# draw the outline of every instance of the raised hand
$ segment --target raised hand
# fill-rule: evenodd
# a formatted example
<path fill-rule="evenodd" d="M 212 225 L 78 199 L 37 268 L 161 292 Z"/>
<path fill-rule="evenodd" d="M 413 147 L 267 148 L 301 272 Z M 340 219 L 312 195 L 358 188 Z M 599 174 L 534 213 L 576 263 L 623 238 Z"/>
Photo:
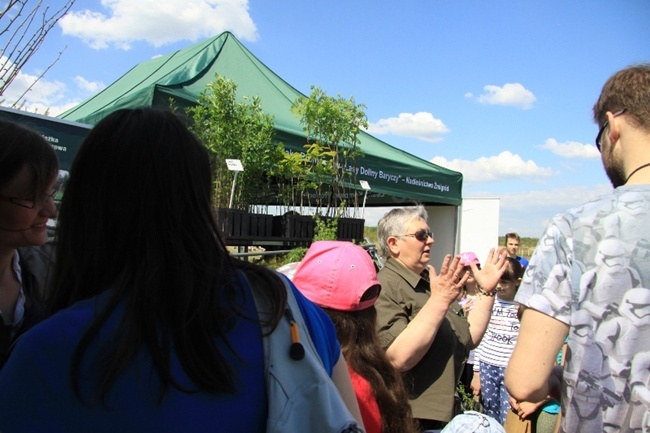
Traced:
<path fill-rule="evenodd" d="M 457 299 L 461 289 L 469 277 L 469 273 L 460 263 L 460 255 L 456 256 L 452 259 L 450 254 L 447 254 L 443 261 L 440 274 L 437 274 L 432 266 L 428 265 L 430 281 L 431 298 L 445 302 L 447 306 Z"/>
<path fill-rule="evenodd" d="M 470 264 L 474 276 L 478 284 L 484 292 L 489 293 L 495 289 L 499 280 L 507 268 L 508 264 L 506 259 L 507 255 L 504 247 L 499 247 L 498 249 L 492 248 L 489 253 L 486 261 L 482 269 L 479 270 L 477 266 L 473 263 Z"/>

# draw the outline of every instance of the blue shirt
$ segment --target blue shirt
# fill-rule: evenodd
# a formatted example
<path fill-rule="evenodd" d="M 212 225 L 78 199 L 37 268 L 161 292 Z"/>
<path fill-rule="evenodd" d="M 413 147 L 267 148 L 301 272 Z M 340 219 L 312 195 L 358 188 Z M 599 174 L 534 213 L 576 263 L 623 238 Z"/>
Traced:
<path fill-rule="evenodd" d="M 527 268 L 529 263 L 529 261 L 525 258 L 520 256 L 516 256 L 516 261 L 517 259 L 523 268 Z"/>
<path fill-rule="evenodd" d="M 178 432 L 265 432 L 267 401 L 265 385 L 263 350 L 259 323 L 249 320 L 239 320 L 228 337 L 240 359 L 228 350 L 220 351 L 236 373 L 237 392 L 233 394 L 200 392 L 185 393 L 171 386 L 160 405 L 156 403 L 159 382 L 148 352 L 143 349 L 136 359 L 116 381 L 108 394 L 106 406 L 97 401 L 90 407 L 80 402 L 73 392 L 70 376 L 71 354 L 94 317 L 104 295 L 79 302 L 36 326 L 21 337 L 0 375 L 0 429 L 3 433 L 24 432 Z M 339 360 L 340 350 L 332 322 L 321 309 L 306 299 L 293 286 L 293 291 L 320 356 L 330 376 L 334 365 Z M 90 345 L 80 369 L 81 395 L 89 399 L 94 389 L 97 373 L 96 364 L 98 349 L 118 323 L 119 312 L 115 312 L 99 334 L 98 341 Z M 172 374 L 181 385 L 196 389 L 181 367 L 177 357 L 173 355 L 171 362 Z M 246 308 L 255 308 L 252 296 L 248 295 Z M 225 345 L 220 343 L 219 348 L 224 349 Z"/>

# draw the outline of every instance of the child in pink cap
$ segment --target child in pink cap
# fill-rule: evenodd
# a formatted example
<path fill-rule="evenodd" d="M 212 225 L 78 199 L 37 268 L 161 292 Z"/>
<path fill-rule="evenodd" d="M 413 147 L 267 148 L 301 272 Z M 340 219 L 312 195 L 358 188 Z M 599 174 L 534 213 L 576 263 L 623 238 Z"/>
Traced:
<path fill-rule="evenodd" d="M 476 254 L 472 252 L 465 252 L 460 254 L 461 259 L 460 264 L 469 270 L 469 276 L 467 281 L 461 290 L 458 299 L 459 304 L 463 307 L 464 312 L 466 316 L 470 313 L 476 297 L 480 294 L 478 284 L 474 277 L 469 264 L 474 263 L 480 271 L 481 266 Z M 478 372 L 474 372 L 474 362 L 475 350 L 470 350 L 460 381 L 464 388 L 466 393 L 474 396 L 475 407 L 466 409 L 475 410 L 479 409 L 480 389 L 480 377 Z"/>
<path fill-rule="evenodd" d="M 296 270 L 293 281 L 297 288 L 310 300 L 321 307 L 330 317 L 335 325 L 342 352 L 346 360 L 367 433 L 413 433 L 417 431 L 412 418 L 406 391 L 400 374 L 393 368 L 380 345 L 376 332 L 376 312 L 374 304 L 382 288 L 376 276 L 376 269 L 369 254 L 362 248 L 350 242 L 334 241 L 320 241 L 313 243 Z"/>

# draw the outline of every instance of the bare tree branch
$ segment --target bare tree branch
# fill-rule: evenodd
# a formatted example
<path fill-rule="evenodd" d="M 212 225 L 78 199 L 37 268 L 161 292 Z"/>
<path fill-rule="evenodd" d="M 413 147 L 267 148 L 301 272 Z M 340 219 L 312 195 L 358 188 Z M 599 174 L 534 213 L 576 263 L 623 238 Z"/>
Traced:
<path fill-rule="evenodd" d="M 12 105 L 12 108 L 18 108 L 19 104 L 22 100 L 24 104 L 24 98 L 27 94 L 33 87 L 49 70 L 60 58 L 63 53 L 67 47 L 67 46 L 58 53 L 57 57 L 29 86 L 21 95 Z"/>
<path fill-rule="evenodd" d="M 7 5 L 4 10 L 0 13 L 0 20 L 3 18 L 6 13 L 12 10 L 15 5 L 20 1 L 18 0 L 12 0 L 7 3 Z M 20 7 L 21 11 L 24 6 L 24 2 Z M 20 13 L 19 13 L 15 15 L 20 15 Z M 4 33 L 3 31 L 0 35 Z"/>
<path fill-rule="evenodd" d="M 9 0 L 5 8 L 0 14 L 0 36 L 4 41 L 0 40 L 1 49 L 0 54 L 0 97 L 7 90 L 24 67 L 38 51 L 48 34 L 57 23 L 70 9 L 77 0 L 68 0 L 57 10 L 51 13 L 49 4 L 44 6 L 42 0 L 35 1 L 29 0 Z M 23 98 L 60 58 L 65 48 L 58 55 L 11 106 L 24 106 Z"/>

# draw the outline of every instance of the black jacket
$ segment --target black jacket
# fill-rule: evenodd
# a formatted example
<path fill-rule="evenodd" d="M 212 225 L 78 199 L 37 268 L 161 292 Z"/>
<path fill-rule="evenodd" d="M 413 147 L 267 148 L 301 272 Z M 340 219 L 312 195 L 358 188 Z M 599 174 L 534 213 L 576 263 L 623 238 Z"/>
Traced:
<path fill-rule="evenodd" d="M 0 367 L 4 364 L 12 345 L 20 335 L 44 319 L 46 314 L 45 299 L 51 279 L 52 268 L 54 255 L 52 243 L 40 247 L 22 248 L 18 249 L 21 270 L 22 288 L 26 298 L 24 316 L 18 327 L 0 323 Z"/>

